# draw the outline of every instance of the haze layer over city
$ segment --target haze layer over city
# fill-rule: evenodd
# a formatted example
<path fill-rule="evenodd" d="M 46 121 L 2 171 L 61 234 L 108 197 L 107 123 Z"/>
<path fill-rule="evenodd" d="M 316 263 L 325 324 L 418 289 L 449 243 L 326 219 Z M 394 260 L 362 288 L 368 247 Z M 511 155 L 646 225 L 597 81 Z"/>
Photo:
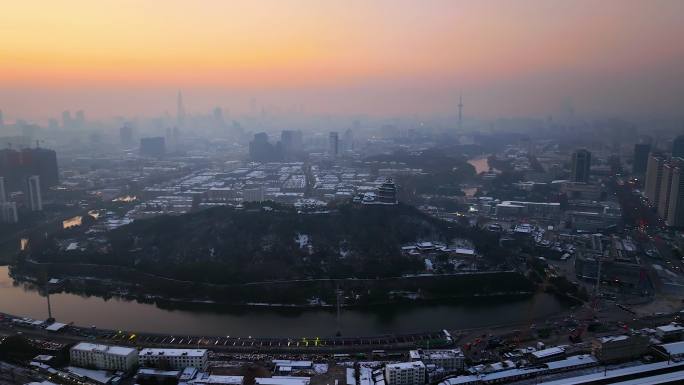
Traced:
<path fill-rule="evenodd" d="M 684 384 L 684 43 L 684 1 L 434 0 L 130 1 L 30 1 L 4 3 L 0 16 L 0 385 L 205 384 L 255 385 Z"/>

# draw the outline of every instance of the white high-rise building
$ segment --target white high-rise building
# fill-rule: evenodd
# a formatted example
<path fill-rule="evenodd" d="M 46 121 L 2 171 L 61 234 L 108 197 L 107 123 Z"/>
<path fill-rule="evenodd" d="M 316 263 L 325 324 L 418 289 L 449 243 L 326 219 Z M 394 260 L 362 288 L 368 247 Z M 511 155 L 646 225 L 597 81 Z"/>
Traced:
<path fill-rule="evenodd" d="M 41 191 L 40 182 L 40 178 L 38 175 L 34 175 L 27 178 L 27 190 L 29 207 L 31 211 L 42 211 L 43 207 Z"/>
<path fill-rule="evenodd" d="M 141 366 L 157 368 L 162 367 L 179 370 L 188 367 L 194 367 L 200 370 L 205 371 L 208 365 L 208 351 L 205 349 L 169 349 L 147 348 L 139 351 L 139 361 Z"/>
<path fill-rule="evenodd" d="M 390 364 L 385 365 L 385 379 L 388 385 L 420 385 L 425 384 L 426 368 L 422 361 L 415 361 L 411 362 L 407 362 Z"/>
<path fill-rule="evenodd" d="M 120 371 L 128 371 L 133 369 L 138 363 L 138 353 L 136 349 L 127 347 L 105 345 L 82 342 L 74 346 L 70 350 L 70 365 L 87 368 L 95 368 L 105 370 Z"/>

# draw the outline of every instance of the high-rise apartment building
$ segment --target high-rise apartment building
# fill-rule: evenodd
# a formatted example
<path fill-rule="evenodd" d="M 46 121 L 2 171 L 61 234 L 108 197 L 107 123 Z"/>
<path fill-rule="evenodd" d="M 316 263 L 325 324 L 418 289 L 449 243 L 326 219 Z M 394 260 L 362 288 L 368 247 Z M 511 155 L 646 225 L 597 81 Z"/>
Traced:
<path fill-rule="evenodd" d="M 572 167 L 571 165 L 572 181 L 577 182 L 588 183 L 590 174 L 591 154 L 588 150 L 584 149 L 579 149 L 573 153 L 572 158 Z"/>
<path fill-rule="evenodd" d="M 660 191 L 662 183 L 662 176 L 665 157 L 660 154 L 655 153 L 651 153 L 648 160 L 645 184 L 645 194 L 648 199 L 651 206 L 658 207 L 660 196 Z"/>
<path fill-rule="evenodd" d="M 632 170 L 634 174 L 642 175 L 646 173 L 648 163 L 648 159 L 651 148 L 650 144 L 643 143 L 639 143 L 634 145 L 634 153 L 633 166 Z"/>
<path fill-rule="evenodd" d="M 665 222 L 669 226 L 677 227 L 684 226 L 684 179 L 681 174 L 684 167 L 684 158 L 674 158 L 667 160 L 664 156 L 657 154 L 650 154 L 646 178 L 645 194 L 649 201 L 650 205 L 656 208 L 658 214 Z"/>
<path fill-rule="evenodd" d="M 281 133 L 281 147 L 283 154 L 285 160 L 291 160 L 295 158 L 303 152 L 303 136 L 301 131 L 297 130 L 283 130 Z"/>
<path fill-rule="evenodd" d="M 329 156 L 336 158 L 339 154 L 339 136 L 337 132 L 330 132 L 329 137 L 329 141 L 328 152 Z"/>
<path fill-rule="evenodd" d="M 126 124 L 124 124 L 120 129 L 120 141 L 121 145 L 125 147 L 129 147 L 133 145 L 134 144 L 133 129 L 130 125 Z"/>
<path fill-rule="evenodd" d="M 667 226 L 676 227 L 684 226 L 684 177 L 682 174 L 684 167 L 684 158 L 673 158 L 663 166 L 663 174 L 661 182 L 661 197 L 658 207 L 658 213 L 665 222 Z"/>
<path fill-rule="evenodd" d="M 5 178 L 1 176 L 0 177 L 0 204 L 5 203 L 7 200 L 7 191 L 5 185 Z"/>
<path fill-rule="evenodd" d="M 262 132 L 254 135 L 253 140 L 249 144 L 249 149 L 250 159 L 260 162 L 266 162 L 279 160 L 280 156 L 279 151 L 269 142 L 268 133 Z"/>
<path fill-rule="evenodd" d="M 675 158 L 684 158 L 684 135 L 679 135 L 673 140 L 672 151 L 672 157 Z"/>
<path fill-rule="evenodd" d="M 40 176 L 34 175 L 27 178 L 26 185 L 27 183 L 26 195 L 29 209 L 32 211 L 42 211 L 43 207 L 41 189 Z"/>
<path fill-rule="evenodd" d="M 42 148 L 26 148 L 20 151 L 9 149 L 0 150 L 0 177 L 4 177 L 5 192 L 20 190 L 25 180 L 28 176 L 37 175 L 41 176 L 41 185 L 44 191 L 59 183 L 59 178 L 57 160 L 55 151 Z"/>

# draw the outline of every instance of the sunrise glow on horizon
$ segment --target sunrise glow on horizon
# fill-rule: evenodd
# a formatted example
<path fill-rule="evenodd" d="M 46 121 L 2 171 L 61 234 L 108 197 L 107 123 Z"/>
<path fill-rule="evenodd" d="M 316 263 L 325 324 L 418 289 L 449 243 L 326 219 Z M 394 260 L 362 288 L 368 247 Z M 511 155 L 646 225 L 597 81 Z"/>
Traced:
<path fill-rule="evenodd" d="M 667 84 L 680 93 L 684 47 L 672 41 L 684 36 L 684 4 L 680 1 L 453 1 L 440 0 L 416 1 L 330 1 L 308 0 L 265 1 L 182 1 L 178 0 L 112 1 L 67 0 L 46 2 L 36 1 L 7 2 L 0 14 L 0 99 L 5 109 L 26 110 L 12 101 L 11 91 L 22 90 L 24 96 L 44 92 L 56 95 L 65 90 L 102 89 L 118 92 L 122 89 L 225 88 L 245 90 L 284 89 L 333 90 L 353 87 L 438 89 L 440 93 L 500 94 L 497 84 L 509 89 L 521 82 L 531 82 L 531 91 L 543 93 L 550 76 L 556 77 L 553 86 L 574 85 L 581 80 L 588 87 L 604 78 L 617 78 L 622 86 L 646 88 L 657 101 Z M 520 106 L 520 112 L 539 112 L 539 101 L 548 98 L 540 95 Z M 431 111 L 432 107 L 412 101 L 416 111 Z M 572 90 L 554 97 L 581 97 Z M 61 107 L 42 108 L 41 117 Z M 87 108 L 98 111 L 96 100 Z M 644 84 L 644 73 L 653 78 Z"/>

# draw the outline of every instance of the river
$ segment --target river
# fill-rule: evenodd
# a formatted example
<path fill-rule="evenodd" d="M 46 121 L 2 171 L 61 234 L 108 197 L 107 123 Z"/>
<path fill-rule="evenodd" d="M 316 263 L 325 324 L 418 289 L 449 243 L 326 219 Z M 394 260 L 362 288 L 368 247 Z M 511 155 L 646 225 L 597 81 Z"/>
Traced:
<path fill-rule="evenodd" d="M 51 294 L 52 315 L 60 322 L 118 330 L 194 335 L 219 335 L 269 337 L 333 336 L 336 329 L 336 315 L 333 309 L 293 309 L 240 307 L 205 305 L 181 309 L 169 309 L 150 304 L 113 298 L 108 300 L 65 293 Z M 531 298 L 519 299 L 479 299 L 475 301 L 434 305 L 389 305 L 363 309 L 343 309 L 340 317 L 342 333 L 348 336 L 367 336 L 394 333 L 406 333 L 447 329 L 471 328 L 509 323 L 529 323 L 535 318 L 551 316 L 563 310 L 564 306 L 555 297 L 545 294 L 539 294 Z M 0 311 L 40 319 L 47 319 L 47 301 L 38 292 L 14 281 L 9 275 L 7 266 L 0 266 Z"/>

